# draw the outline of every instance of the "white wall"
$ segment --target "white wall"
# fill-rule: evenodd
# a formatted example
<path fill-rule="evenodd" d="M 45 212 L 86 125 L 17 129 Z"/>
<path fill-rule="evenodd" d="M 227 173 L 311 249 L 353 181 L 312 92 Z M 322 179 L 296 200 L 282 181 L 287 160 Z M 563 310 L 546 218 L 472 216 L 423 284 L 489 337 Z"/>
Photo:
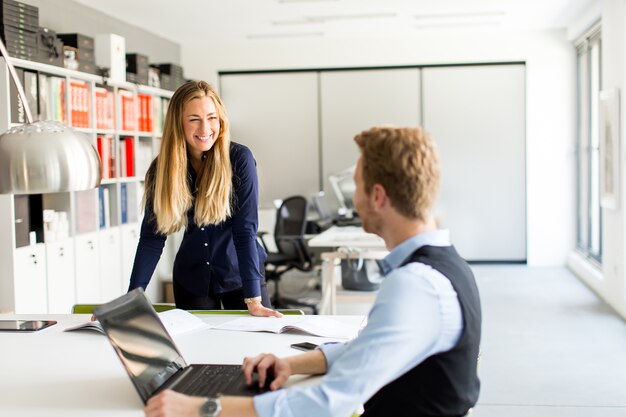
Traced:
<path fill-rule="evenodd" d="M 600 271 L 575 252 L 569 256 L 569 266 L 594 290 L 619 312 L 626 319 L 626 277 L 625 273 L 626 249 L 624 237 L 626 233 L 626 148 L 623 141 L 626 124 L 626 107 L 624 99 L 626 94 L 624 88 L 626 84 L 625 62 L 626 34 L 624 27 L 626 20 L 626 8 L 623 0 L 604 0 L 599 2 L 580 19 L 585 22 L 591 22 L 601 18 L 602 26 L 602 89 L 619 88 L 621 95 L 621 137 L 622 141 L 619 160 L 621 165 L 620 204 L 618 210 L 602 209 L 603 222 L 602 231 L 603 261 Z M 570 36 L 577 36 L 584 29 L 584 25 L 576 25 L 574 29 L 570 29 Z"/>
<path fill-rule="evenodd" d="M 207 50 L 203 44 L 182 45 L 182 63 L 188 76 L 217 83 L 217 71 L 377 66 L 516 61 L 525 61 L 527 65 L 527 162 L 528 264 L 533 265 L 562 265 L 575 240 L 574 223 L 575 64 L 575 54 L 563 30 L 527 33 L 459 32 L 448 33 L 425 32 L 413 38 L 392 39 L 318 39 L 260 40 L 238 43 L 212 44 L 210 53 L 198 54 L 197 50 Z"/>

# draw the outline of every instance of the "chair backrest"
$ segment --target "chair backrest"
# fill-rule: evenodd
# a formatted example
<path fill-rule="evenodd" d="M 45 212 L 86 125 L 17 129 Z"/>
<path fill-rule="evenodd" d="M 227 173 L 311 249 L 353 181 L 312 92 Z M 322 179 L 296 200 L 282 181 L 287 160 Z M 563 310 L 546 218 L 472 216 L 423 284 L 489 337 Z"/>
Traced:
<path fill-rule="evenodd" d="M 283 200 L 281 205 L 277 212 L 274 235 L 276 246 L 279 252 L 293 260 L 290 264 L 299 269 L 308 270 L 312 263 L 304 238 L 308 206 L 308 202 L 306 198 L 302 196 L 293 196 Z"/>
<path fill-rule="evenodd" d="M 277 238 L 285 236 L 303 236 L 306 228 L 306 220 L 308 205 L 306 198 L 302 196 L 293 196 L 283 200 L 281 205 L 277 212 L 274 236 Z"/>

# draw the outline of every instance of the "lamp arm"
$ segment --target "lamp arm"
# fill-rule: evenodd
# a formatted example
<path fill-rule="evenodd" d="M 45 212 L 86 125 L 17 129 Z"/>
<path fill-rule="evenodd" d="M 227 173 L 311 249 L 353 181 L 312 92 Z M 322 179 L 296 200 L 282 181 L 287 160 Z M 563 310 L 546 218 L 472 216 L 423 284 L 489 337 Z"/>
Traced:
<path fill-rule="evenodd" d="M 33 122 L 33 117 L 21 82 L 18 77 L 14 67 L 11 62 L 11 58 L 10 58 L 5 46 L 0 36 L 0 51 L 4 57 L 10 73 L 16 86 L 19 96 L 22 101 L 23 107 L 25 111 L 26 119 L 27 123 L 30 124 Z"/>

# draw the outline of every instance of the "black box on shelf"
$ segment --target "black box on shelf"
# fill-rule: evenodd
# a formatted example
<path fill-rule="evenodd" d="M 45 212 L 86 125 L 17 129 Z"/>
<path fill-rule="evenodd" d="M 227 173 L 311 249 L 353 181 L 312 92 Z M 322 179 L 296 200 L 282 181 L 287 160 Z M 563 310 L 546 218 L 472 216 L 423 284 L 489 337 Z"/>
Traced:
<path fill-rule="evenodd" d="M 148 56 L 136 53 L 131 53 L 126 55 L 126 71 L 130 73 L 141 74 L 145 72 L 146 75 L 149 67 Z"/>
<path fill-rule="evenodd" d="M 33 31 L 35 31 L 39 25 L 39 21 L 38 17 L 26 15 L 19 15 L 15 13 L 7 11 L 3 11 L 5 12 L 0 13 L 0 20 L 4 25 L 22 28 Z"/>
<path fill-rule="evenodd" d="M 159 78 L 160 80 L 160 88 L 168 90 L 173 91 L 176 89 L 171 86 L 173 85 L 171 79 L 170 75 L 161 73 Z"/>
<path fill-rule="evenodd" d="M 89 62 L 84 62 L 79 60 L 78 63 L 78 71 L 84 72 L 92 74 L 97 74 L 97 69 L 95 63 Z"/>
<path fill-rule="evenodd" d="M 40 10 L 35 6 L 30 5 L 14 0 L 0 0 L 3 9 L 8 9 L 24 13 L 38 16 Z"/>
<path fill-rule="evenodd" d="M 10 33 L 5 36 L 1 36 L 4 42 L 6 47 L 24 47 L 37 48 L 37 41 L 36 36 L 23 36 L 15 37 Z"/>
<path fill-rule="evenodd" d="M 182 66 L 171 63 L 163 63 L 159 64 L 153 64 L 149 65 L 152 66 L 158 69 L 159 69 L 160 73 L 163 74 L 167 74 L 167 75 L 183 77 L 183 68 Z"/>
<path fill-rule="evenodd" d="M 38 22 L 39 18 L 38 11 L 36 13 L 18 10 L 7 6 L 3 6 L 0 10 L 0 16 L 4 19 L 8 18 L 12 20 L 16 20 L 31 24 L 31 23 Z"/>
<path fill-rule="evenodd" d="M 95 66 L 95 55 L 94 50 L 91 50 L 83 48 L 79 48 L 78 51 L 78 61 L 82 63 L 85 63 L 92 64 L 92 66 Z"/>
<path fill-rule="evenodd" d="M 79 49 L 88 49 L 92 51 L 94 50 L 94 38 L 82 34 L 74 33 L 70 33 L 68 34 L 60 34 L 56 35 L 64 42 L 64 45 L 70 46 Z"/>
<path fill-rule="evenodd" d="M 39 27 L 36 37 L 37 43 L 37 55 L 36 60 L 43 63 L 63 67 L 63 42 L 56 37 L 56 32 L 47 28 Z"/>

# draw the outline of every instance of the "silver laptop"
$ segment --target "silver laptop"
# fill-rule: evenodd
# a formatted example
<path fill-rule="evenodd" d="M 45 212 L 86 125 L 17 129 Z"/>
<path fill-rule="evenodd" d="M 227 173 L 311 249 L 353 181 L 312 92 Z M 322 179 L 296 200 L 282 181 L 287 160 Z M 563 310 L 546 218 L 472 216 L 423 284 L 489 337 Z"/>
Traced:
<path fill-rule="evenodd" d="M 186 394 L 200 396 L 215 396 L 219 394 L 252 396 L 268 390 L 269 381 L 264 388 L 259 388 L 256 380 L 251 386 L 247 386 L 239 365 L 187 364 L 141 288 L 139 288 L 95 309 L 94 314 L 100 322 L 109 340 L 120 359 L 137 391 L 144 403 L 151 397 L 162 390 L 169 389 Z"/>

